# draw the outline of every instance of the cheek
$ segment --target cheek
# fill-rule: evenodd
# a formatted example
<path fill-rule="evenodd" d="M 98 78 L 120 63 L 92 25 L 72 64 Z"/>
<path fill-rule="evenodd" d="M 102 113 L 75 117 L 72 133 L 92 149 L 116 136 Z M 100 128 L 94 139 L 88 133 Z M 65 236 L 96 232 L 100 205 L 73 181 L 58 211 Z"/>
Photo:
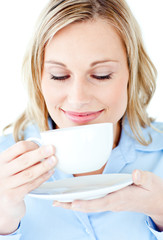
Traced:
<path fill-rule="evenodd" d="M 126 84 L 123 84 L 119 85 L 119 86 L 115 88 L 114 94 L 112 96 L 112 106 L 116 108 L 122 108 L 126 107 L 127 103 L 127 86 Z"/>
<path fill-rule="evenodd" d="M 101 96 L 106 105 L 108 105 L 108 107 L 114 106 L 115 107 L 127 102 L 127 83 L 125 82 L 121 82 L 121 84 L 119 80 L 118 84 L 114 84 L 114 85 L 110 87 L 109 85 L 108 89 L 107 87 Z"/>
<path fill-rule="evenodd" d="M 118 83 L 114 84 L 115 85 L 105 90 L 105 94 L 102 95 L 103 102 L 107 107 L 109 118 L 112 122 L 117 122 L 124 114 L 126 110 L 127 106 L 128 99 L 127 90 L 127 82 L 129 81 L 125 81 L 121 80 L 123 81 L 118 81 Z"/>
<path fill-rule="evenodd" d="M 46 80 L 46 82 L 43 78 L 42 80 L 42 84 L 41 85 L 43 97 L 44 97 L 46 105 L 49 111 L 52 107 L 53 108 L 57 105 L 58 105 L 61 100 L 60 91 L 56 91 L 58 90 L 53 86 L 53 82 L 50 82 Z"/>

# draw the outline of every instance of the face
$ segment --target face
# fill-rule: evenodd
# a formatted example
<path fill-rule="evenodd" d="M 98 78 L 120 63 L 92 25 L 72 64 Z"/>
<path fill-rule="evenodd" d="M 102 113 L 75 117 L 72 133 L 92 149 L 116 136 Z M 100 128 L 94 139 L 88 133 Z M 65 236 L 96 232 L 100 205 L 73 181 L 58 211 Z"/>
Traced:
<path fill-rule="evenodd" d="M 74 23 L 64 28 L 57 33 L 45 48 L 44 65 L 42 75 L 42 91 L 47 107 L 49 114 L 59 128 L 88 124 L 107 122 L 112 122 L 115 129 L 119 121 L 126 111 L 127 103 L 127 87 L 129 75 L 126 54 L 123 44 L 117 32 L 112 26 L 102 19 L 97 19 L 97 20 L 78 23 Z"/>

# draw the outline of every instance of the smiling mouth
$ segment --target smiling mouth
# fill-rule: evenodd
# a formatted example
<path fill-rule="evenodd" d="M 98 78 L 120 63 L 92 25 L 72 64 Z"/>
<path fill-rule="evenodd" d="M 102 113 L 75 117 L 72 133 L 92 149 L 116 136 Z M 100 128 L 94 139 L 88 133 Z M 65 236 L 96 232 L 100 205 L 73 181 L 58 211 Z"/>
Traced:
<path fill-rule="evenodd" d="M 66 111 L 62 109 L 61 109 L 64 113 L 67 118 L 72 121 L 79 124 L 86 123 L 95 119 L 104 111 L 104 109 L 99 111 L 91 112 L 78 112 Z"/>

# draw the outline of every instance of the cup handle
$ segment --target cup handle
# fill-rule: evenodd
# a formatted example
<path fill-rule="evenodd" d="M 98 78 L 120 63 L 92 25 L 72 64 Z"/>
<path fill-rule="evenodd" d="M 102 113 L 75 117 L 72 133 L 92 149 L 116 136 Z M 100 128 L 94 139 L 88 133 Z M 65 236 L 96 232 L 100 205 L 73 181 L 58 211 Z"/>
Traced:
<path fill-rule="evenodd" d="M 39 147 L 43 145 L 43 143 L 41 139 L 39 138 L 29 137 L 31 138 L 28 138 L 24 141 L 30 141 L 36 143 Z"/>

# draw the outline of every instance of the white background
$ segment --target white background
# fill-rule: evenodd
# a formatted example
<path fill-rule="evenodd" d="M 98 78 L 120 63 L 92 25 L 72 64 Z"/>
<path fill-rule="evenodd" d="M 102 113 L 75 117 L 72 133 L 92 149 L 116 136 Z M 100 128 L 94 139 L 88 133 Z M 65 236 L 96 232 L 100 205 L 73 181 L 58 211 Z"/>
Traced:
<path fill-rule="evenodd" d="M 0 7 L 0 132 L 4 126 L 16 119 L 18 115 L 22 112 L 26 104 L 26 94 L 21 81 L 21 66 L 26 47 L 33 31 L 35 23 L 40 12 L 48 1 L 48 0 L 14 0 L 3 1 L 1 0 Z M 141 27 L 142 33 L 147 51 L 158 71 L 157 88 L 155 95 L 149 107 L 148 111 L 151 116 L 156 118 L 159 121 L 163 121 L 163 78 L 163 32 L 162 28 L 163 18 L 163 0 L 127 0 L 127 1 L 138 21 Z"/>

